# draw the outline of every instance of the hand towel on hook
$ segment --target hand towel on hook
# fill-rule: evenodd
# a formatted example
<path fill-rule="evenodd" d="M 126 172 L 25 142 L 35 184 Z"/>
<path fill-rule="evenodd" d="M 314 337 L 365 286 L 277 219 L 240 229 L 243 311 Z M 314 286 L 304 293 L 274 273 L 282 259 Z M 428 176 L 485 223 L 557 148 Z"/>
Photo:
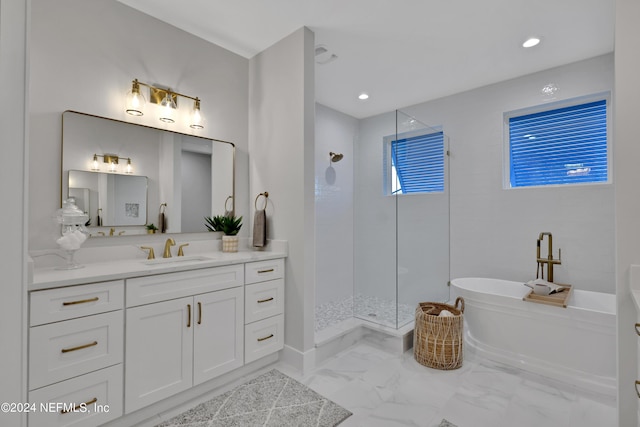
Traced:
<path fill-rule="evenodd" d="M 268 192 L 260 193 L 255 199 L 254 206 L 256 210 L 254 217 L 253 232 L 253 247 L 264 247 L 266 244 L 266 235 L 267 231 L 266 216 L 266 209 L 268 201 Z M 258 199 L 261 195 L 265 197 L 265 201 L 263 209 L 257 209 L 257 203 Z"/>

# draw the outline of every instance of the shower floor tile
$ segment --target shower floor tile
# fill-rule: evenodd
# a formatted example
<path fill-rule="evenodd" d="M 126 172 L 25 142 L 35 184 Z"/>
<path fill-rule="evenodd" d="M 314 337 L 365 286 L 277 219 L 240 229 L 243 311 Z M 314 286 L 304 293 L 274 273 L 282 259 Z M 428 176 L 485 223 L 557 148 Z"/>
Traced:
<path fill-rule="evenodd" d="M 355 298 L 351 297 L 340 301 L 334 301 L 317 306 L 316 311 L 315 331 L 318 332 L 340 323 L 350 318 L 355 317 L 389 327 L 393 328 L 400 327 L 414 320 L 415 307 L 405 304 L 397 304 L 398 313 L 396 317 L 396 302 L 392 300 L 377 297 L 361 295 L 357 295 Z"/>

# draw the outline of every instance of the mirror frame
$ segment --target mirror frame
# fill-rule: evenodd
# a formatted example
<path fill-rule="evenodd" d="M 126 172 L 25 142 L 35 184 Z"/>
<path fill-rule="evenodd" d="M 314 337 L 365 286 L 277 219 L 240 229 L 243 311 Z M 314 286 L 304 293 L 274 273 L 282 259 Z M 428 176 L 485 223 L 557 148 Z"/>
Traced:
<path fill-rule="evenodd" d="M 73 110 L 65 110 L 61 115 L 61 120 L 62 124 L 61 129 L 61 144 L 60 173 L 60 207 L 65 198 L 64 193 L 64 185 L 65 171 L 63 167 L 64 163 L 64 114 L 68 112 L 77 114 L 89 117 L 107 120 L 118 123 L 156 130 L 191 137 L 227 144 L 231 145 L 232 151 L 232 178 L 231 182 L 232 204 L 231 211 L 235 216 L 235 210 L 236 206 L 235 202 L 236 198 L 236 148 L 235 144 L 231 142 L 208 137 L 170 130 L 160 128 L 137 123 L 115 119 L 77 111 Z M 130 226 L 121 226 L 124 227 L 132 227 Z"/>

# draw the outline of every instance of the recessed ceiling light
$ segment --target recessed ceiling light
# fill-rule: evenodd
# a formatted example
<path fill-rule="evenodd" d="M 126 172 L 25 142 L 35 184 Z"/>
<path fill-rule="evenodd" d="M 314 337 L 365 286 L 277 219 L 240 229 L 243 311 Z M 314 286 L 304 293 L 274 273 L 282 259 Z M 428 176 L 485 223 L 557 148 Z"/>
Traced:
<path fill-rule="evenodd" d="M 362 93 L 357 97 L 361 100 L 365 100 L 369 98 L 369 95 L 365 93 Z"/>
<path fill-rule="evenodd" d="M 528 48 L 533 47 L 539 44 L 540 43 L 540 39 L 535 37 L 532 37 L 528 39 L 521 45 L 525 48 Z"/>

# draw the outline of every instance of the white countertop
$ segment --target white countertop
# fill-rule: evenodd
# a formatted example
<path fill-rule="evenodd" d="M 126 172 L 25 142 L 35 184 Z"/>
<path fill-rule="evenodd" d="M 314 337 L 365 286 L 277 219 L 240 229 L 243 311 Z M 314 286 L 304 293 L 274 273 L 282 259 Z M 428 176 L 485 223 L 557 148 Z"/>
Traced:
<path fill-rule="evenodd" d="M 84 262 L 81 268 L 70 270 L 61 270 L 54 266 L 34 267 L 32 271 L 32 279 L 27 290 L 32 291 L 74 285 L 122 279 L 221 266 L 283 258 L 287 258 L 287 250 L 286 245 L 277 245 L 273 250 L 256 250 L 246 249 L 231 253 L 211 250 L 199 251 L 193 251 L 183 258 L 174 256 L 175 257 L 164 259 L 158 256 L 150 265 L 141 252 L 135 258 L 100 261 Z"/>

